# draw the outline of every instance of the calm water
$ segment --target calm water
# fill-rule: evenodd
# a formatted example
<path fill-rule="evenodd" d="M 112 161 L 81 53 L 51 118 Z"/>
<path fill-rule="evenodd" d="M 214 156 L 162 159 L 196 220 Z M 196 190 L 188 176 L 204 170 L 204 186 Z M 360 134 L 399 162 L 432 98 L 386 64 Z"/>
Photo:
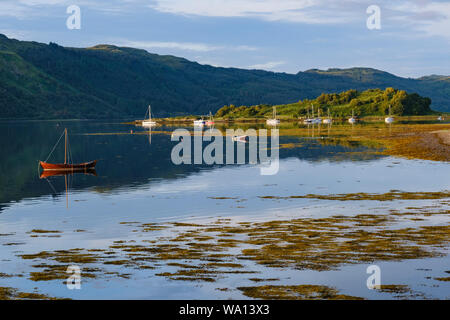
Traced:
<path fill-rule="evenodd" d="M 378 155 L 359 145 L 347 146 L 329 144 L 322 142 L 333 135 L 333 126 L 329 131 L 315 132 L 314 137 L 302 138 L 280 136 L 280 144 L 298 143 L 295 148 L 280 148 L 280 171 L 274 176 L 262 176 L 258 165 L 174 165 L 171 160 L 171 151 L 176 142 L 170 142 L 170 132 L 176 128 L 158 127 L 150 134 L 143 134 L 145 129 L 118 123 L 93 121 L 0 122 L 0 235 L 0 274 L 15 275 L 0 278 L 0 285 L 30 292 L 34 290 L 52 296 L 89 299 L 100 298 L 172 299 L 245 298 L 235 287 L 254 284 L 247 273 L 225 275 L 212 283 L 170 280 L 157 274 L 171 269 L 163 264 L 156 270 L 142 270 L 124 266 L 111 266 L 111 270 L 128 274 L 128 277 L 101 277 L 83 280 L 82 290 L 68 290 L 62 280 L 32 281 L 28 276 L 36 262 L 22 259 L 19 255 L 49 251 L 79 248 L 89 249 L 108 248 L 114 241 L 154 239 L 154 234 L 139 234 L 125 222 L 156 223 L 179 222 L 209 223 L 220 218 L 229 218 L 236 222 L 249 221 L 266 221 L 307 217 L 321 218 L 335 215 L 386 214 L 393 209 L 401 211 L 411 207 L 426 207 L 449 210 L 449 203 L 441 200 L 353 201 L 337 201 L 310 199 L 262 199 L 261 196 L 284 196 L 312 194 L 383 193 L 393 190 L 429 192 L 450 190 L 450 168 L 448 163 L 402 159 Z M 332 286 L 346 294 L 372 298 L 391 299 L 392 295 L 366 289 L 367 264 L 345 265 L 336 270 L 324 272 L 263 267 L 246 261 L 247 268 L 260 272 L 256 276 L 281 279 L 270 284 L 318 284 Z M 448 282 L 436 281 L 434 277 L 444 277 L 450 268 L 447 248 L 442 248 L 443 257 L 377 263 L 383 271 L 383 283 L 404 284 L 428 298 L 448 298 L 450 294 Z M 39 178 L 38 160 L 45 160 L 65 126 L 69 130 L 71 151 L 75 162 L 98 159 L 97 176 L 75 175 L 68 178 L 67 185 L 64 177 Z M 33 237 L 30 230 L 59 230 L 58 237 Z M 448 214 L 426 219 L 423 224 L 448 224 Z M 54 162 L 63 161 L 63 145 L 59 145 L 49 160 Z M 215 290 L 224 287 L 233 289 L 228 291 Z M 404 226 L 409 226 L 412 222 L 404 220 Z M 162 231 L 155 234 L 161 237 Z"/>

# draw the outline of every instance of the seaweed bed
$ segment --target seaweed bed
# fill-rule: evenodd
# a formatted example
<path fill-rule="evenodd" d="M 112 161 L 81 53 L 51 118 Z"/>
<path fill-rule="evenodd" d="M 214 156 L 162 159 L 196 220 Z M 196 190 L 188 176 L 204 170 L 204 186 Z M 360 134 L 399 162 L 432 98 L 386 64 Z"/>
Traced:
<path fill-rule="evenodd" d="M 255 278 L 261 267 L 320 271 L 335 270 L 344 265 L 382 261 L 395 261 L 442 256 L 450 240 L 450 225 L 418 225 L 423 218 L 432 215 L 448 217 L 450 210 L 415 210 L 404 212 L 392 211 L 382 215 L 362 214 L 351 216 L 337 215 L 325 218 L 305 218 L 260 222 L 239 222 L 224 218 L 203 224 L 175 222 L 160 224 L 154 223 L 122 222 L 123 227 L 130 227 L 134 233 L 142 235 L 141 240 L 118 240 L 103 248 L 89 249 L 79 248 L 23 254 L 18 255 L 25 261 L 31 261 L 31 271 L 25 276 L 32 281 L 64 281 L 67 277 L 66 270 L 69 265 L 75 264 L 81 266 L 83 281 L 96 278 L 121 277 L 129 280 L 135 270 L 150 270 L 155 275 L 172 280 L 215 283 L 218 279 L 232 275 L 238 275 L 254 282 L 262 282 L 261 286 L 234 288 L 250 298 L 317 299 L 354 299 L 358 298 L 339 293 L 337 289 L 325 286 L 304 284 L 284 286 L 265 284 L 278 278 Z M 401 287 L 384 287 L 378 289 L 396 298 L 421 296 L 407 290 Z M 438 199 L 448 197 L 448 192 L 428 194 L 415 194 L 412 198 Z M 4 289 L 3 298 L 21 298 L 21 294 L 11 289 Z M 414 225 L 406 228 L 395 226 L 399 221 L 409 220 Z M 348 195 L 351 200 L 360 199 L 352 195 Z M 376 195 L 375 200 L 383 200 Z M 449 281 L 443 277 L 439 281 Z M 398 199 L 396 192 L 393 198 Z"/>

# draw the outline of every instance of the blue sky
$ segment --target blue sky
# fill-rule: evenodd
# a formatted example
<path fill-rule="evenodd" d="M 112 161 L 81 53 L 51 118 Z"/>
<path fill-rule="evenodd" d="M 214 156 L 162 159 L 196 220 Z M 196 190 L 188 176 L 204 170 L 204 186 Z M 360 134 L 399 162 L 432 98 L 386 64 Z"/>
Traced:
<path fill-rule="evenodd" d="M 65 46 L 85 47 L 103 43 L 142 48 L 154 53 L 175 55 L 204 64 L 218 66 L 257 69 L 294 73 L 313 68 L 325 69 L 333 67 L 372 67 L 406 77 L 417 77 L 433 74 L 450 75 L 450 1 L 413 0 L 409 1 L 365 0 L 114 0 L 107 1 L 92 0 L 0 0 L 0 33 L 21 40 L 32 40 L 47 43 L 51 41 Z M 81 30 L 69 30 L 66 26 L 67 15 L 66 10 L 69 5 L 78 5 L 81 10 Z M 370 5 L 378 5 L 381 11 L 381 29 L 369 30 L 365 24 L 370 14 L 365 12 Z"/>

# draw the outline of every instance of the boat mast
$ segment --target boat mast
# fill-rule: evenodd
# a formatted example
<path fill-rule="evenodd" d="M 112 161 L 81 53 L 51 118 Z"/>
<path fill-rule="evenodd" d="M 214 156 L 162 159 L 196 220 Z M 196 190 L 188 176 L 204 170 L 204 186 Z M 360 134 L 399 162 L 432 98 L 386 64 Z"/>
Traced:
<path fill-rule="evenodd" d="M 64 155 L 65 157 L 64 164 L 67 164 L 67 128 L 65 128 L 65 155 Z"/>
<path fill-rule="evenodd" d="M 150 104 L 148 108 L 149 115 L 149 119 L 151 122 L 151 106 Z"/>
<path fill-rule="evenodd" d="M 67 178 L 67 174 L 63 175 L 65 176 L 65 181 L 66 197 L 66 207 L 68 210 L 68 187 Z"/>

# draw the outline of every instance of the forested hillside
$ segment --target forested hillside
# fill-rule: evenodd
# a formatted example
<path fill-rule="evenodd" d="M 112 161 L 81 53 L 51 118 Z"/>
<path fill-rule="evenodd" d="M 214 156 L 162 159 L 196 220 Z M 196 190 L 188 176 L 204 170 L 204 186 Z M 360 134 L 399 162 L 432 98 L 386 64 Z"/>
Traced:
<path fill-rule="evenodd" d="M 149 103 L 156 117 L 189 114 L 205 114 L 210 111 L 214 112 L 224 105 L 286 104 L 317 97 L 323 93 L 336 93 L 351 89 L 361 90 L 392 87 L 430 97 L 433 109 L 450 112 L 450 78 L 442 76 L 431 76 L 418 79 L 406 79 L 381 71 L 365 68 L 318 70 L 310 70 L 293 74 L 231 68 L 221 68 L 198 64 L 182 58 L 152 54 L 143 50 L 103 45 L 87 48 L 65 48 L 53 43 L 47 44 L 14 40 L 0 34 L 0 118 L 94 118 L 143 117 Z"/>
<path fill-rule="evenodd" d="M 301 100 L 295 103 L 276 106 L 278 116 L 286 116 L 290 118 L 306 117 L 314 111 L 316 117 L 320 111 L 322 116 L 328 116 L 328 111 L 331 117 L 347 117 L 353 114 L 360 117 L 365 116 L 384 116 L 389 114 L 402 116 L 413 115 L 426 115 L 434 113 L 430 108 L 431 100 L 415 93 L 409 94 L 405 91 L 392 88 L 387 88 L 386 90 L 376 89 L 371 89 L 361 92 L 353 89 L 337 94 L 322 94 L 315 99 L 307 99 Z M 237 107 L 233 105 L 227 105 L 217 111 L 216 116 L 222 118 L 264 118 L 272 115 L 272 106 L 268 105 L 242 106 Z"/>

